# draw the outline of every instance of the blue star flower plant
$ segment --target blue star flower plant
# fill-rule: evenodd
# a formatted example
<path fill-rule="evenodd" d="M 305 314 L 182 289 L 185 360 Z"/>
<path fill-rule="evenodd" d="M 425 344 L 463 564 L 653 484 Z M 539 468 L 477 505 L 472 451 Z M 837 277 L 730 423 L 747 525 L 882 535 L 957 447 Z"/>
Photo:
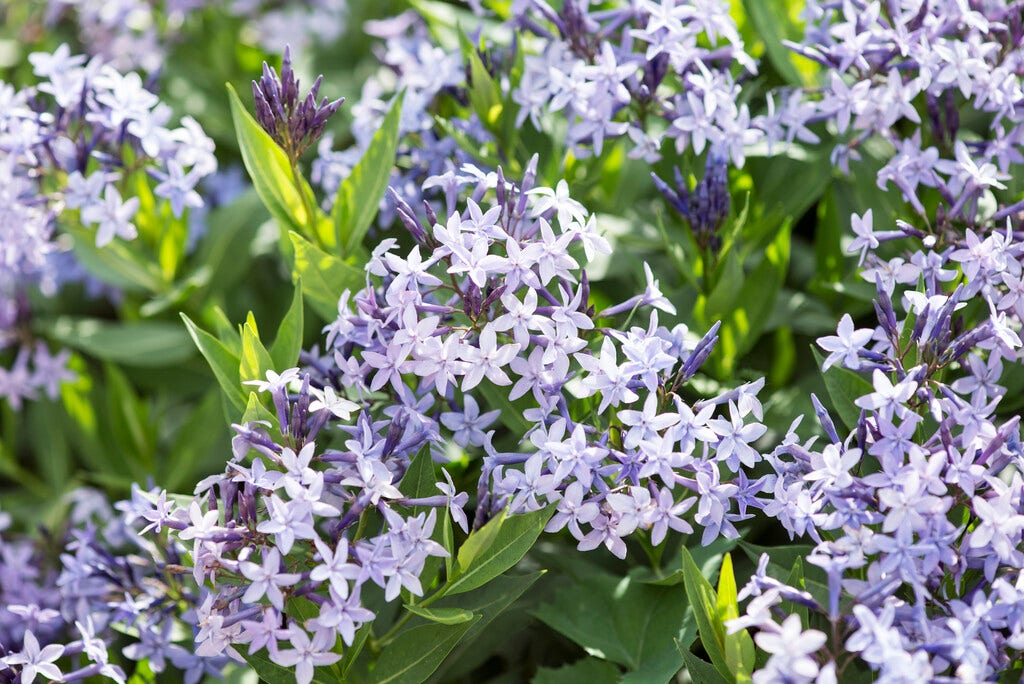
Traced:
<path fill-rule="evenodd" d="M 47 535 L 23 535 L 21 498 L 0 512 L 0 682 L 172 679 L 195 683 L 250 667 L 266 681 L 485 681 L 494 674 L 531 681 L 661 681 L 790 682 L 1019 681 L 1024 669 L 1024 450 L 1020 435 L 1024 309 L 1024 236 L 1019 186 L 1024 25 L 1020 2 L 807 0 L 800 15 L 770 3 L 669 0 L 613 4 L 484 1 L 459 9 L 431 1 L 364 26 L 376 45 L 346 139 L 333 126 L 342 101 L 319 98 L 322 77 L 303 93 L 290 48 L 252 84 L 254 115 L 232 89 L 228 97 L 242 161 L 262 204 L 238 234 L 211 220 L 196 267 L 179 280 L 192 222 L 219 189 L 212 141 L 189 116 L 177 128 L 152 79 L 67 47 L 29 54 L 34 86 L 0 85 L 0 359 L 0 428 L 27 426 L 28 440 L 56 455 L 65 427 L 84 449 L 115 433 L 120 454 L 173 439 L 172 462 L 184 464 L 175 485 L 152 481 L 113 506 L 92 484 L 128 493 L 130 477 L 72 472 L 58 459 L 21 466 L 25 436 L 0 434 L 0 474 L 61 503 L 46 516 Z M 59 328 L 40 315 L 79 281 L 109 316 L 142 321 L 173 310 L 216 378 L 203 385 L 200 358 L 138 364 L 95 350 L 104 372 L 50 345 Z M 168 55 L 213 3 L 76 3 L 51 3 L 51 19 L 75 16 L 90 52 L 113 56 L 138 39 Z M 329 34 L 328 5 L 267 11 L 257 2 L 233 6 L 231 23 L 312 25 Z M 260 276 L 205 290 L 213 272 L 244 256 Z M 537 661 L 532 619 L 565 636 Z M 263 318 L 291 295 L 270 344 Z M 480 634 L 505 630 L 500 653 Z M 813 354 L 797 357 L 794 340 L 811 344 Z M 666 231 L 665 213 L 689 229 Z M 252 66 L 268 55 L 236 54 Z M 302 173 L 313 147 L 311 184 Z"/>
<path fill-rule="evenodd" d="M 395 192 L 391 193 L 416 244 L 400 255 L 396 238 L 385 239 L 368 262 L 366 288 L 340 296 L 338 317 L 325 328 L 325 351 L 303 352 L 304 365 L 248 382 L 271 399 L 267 419 L 234 425 L 233 457 L 225 474 L 204 480 L 187 509 L 166 510 L 159 522 L 191 545 L 194 574 L 215 592 L 199 609 L 199 655 L 264 656 L 308 683 L 315 669 L 357 657 L 366 642 L 356 635 L 400 596 L 414 613 L 468 582 L 463 550 L 453 547 L 453 526 L 475 538 L 506 517 L 541 520 L 534 534 L 568 528 L 581 551 L 604 546 L 621 558 L 628 552 L 624 539 L 642 530 L 651 545 L 660 546 L 669 530 L 701 534 L 702 543 L 738 536 L 735 525 L 761 506 L 762 480 L 747 480 L 744 470 L 762 459 L 752 445 L 764 432 L 756 381 L 707 399 L 698 399 L 689 384 L 715 345 L 715 329 L 698 340 L 683 326 L 665 328 L 651 310 L 648 325 L 618 329 L 614 322 L 652 308 L 674 313 L 648 268 L 646 291 L 596 313 L 589 299 L 585 263 L 609 248 L 584 206 L 563 193 L 531 184 L 534 164 L 519 187 L 499 174 L 472 187 L 463 209 L 427 227 Z M 474 491 L 459 491 L 446 467 L 466 473 L 467 458 L 483 459 Z M 527 429 L 509 441 L 512 450 L 497 451 L 494 422 L 499 417 Z M 370 641 L 372 651 L 389 645 L 399 624 Z M 448 463 L 438 478 L 433 462 Z"/>

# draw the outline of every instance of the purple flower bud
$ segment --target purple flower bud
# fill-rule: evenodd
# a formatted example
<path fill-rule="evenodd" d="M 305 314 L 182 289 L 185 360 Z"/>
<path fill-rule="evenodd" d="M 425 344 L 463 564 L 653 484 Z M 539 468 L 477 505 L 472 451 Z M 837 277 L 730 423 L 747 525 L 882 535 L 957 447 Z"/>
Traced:
<path fill-rule="evenodd" d="M 300 101 L 299 94 L 299 84 L 291 65 L 290 49 L 286 46 L 280 75 L 264 61 L 263 74 L 259 80 L 252 82 L 255 105 L 255 116 L 258 123 L 285 151 L 292 160 L 296 160 L 308 147 L 320 137 L 328 119 L 339 109 L 345 98 L 330 102 L 325 98 L 318 104 L 316 99 L 323 76 L 318 76 L 306 97 Z"/>

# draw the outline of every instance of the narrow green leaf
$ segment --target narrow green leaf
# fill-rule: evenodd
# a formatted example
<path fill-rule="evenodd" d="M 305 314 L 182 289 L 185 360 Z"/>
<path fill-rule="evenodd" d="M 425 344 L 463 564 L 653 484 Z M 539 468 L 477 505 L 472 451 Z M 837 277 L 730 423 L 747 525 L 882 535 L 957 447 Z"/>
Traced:
<path fill-rule="evenodd" d="M 189 344 L 187 332 L 174 323 L 158 321 L 140 321 L 112 322 L 104 320 L 63 316 L 52 321 L 37 322 L 37 329 L 53 340 L 86 353 L 95 358 L 128 366 L 153 367 L 173 365 L 186 360 L 194 354 L 194 348 Z"/>
<path fill-rule="evenodd" d="M 279 326 L 273 343 L 269 351 L 274 368 L 281 369 L 290 368 L 298 364 L 299 355 L 302 350 L 304 319 L 301 277 L 295 283 L 293 298 L 290 306 Z"/>
<path fill-rule="evenodd" d="M 690 652 L 689 649 L 677 643 L 679 647 L 679 651 L 685 663 L 685 668 L 690 676 L 691 681 L 695 684 L 729 684 L 728 680 L 722 676 L 718 670 L 711 664 L 699 658 Z"/>
<path fill-rule="evenodd" d="M 712 586 L 700 572 L 685 545 L 682 549 L 682 567 L 684 575 L 684 586 L 698 626 L 701 642 L 718 672 L 727 680 L 732 680 L 733 676 L 728 667 L 723 649 L 725 633 L 724 625 L 718 615 L 716 594 Z"/>
<path fill-rule="evenodd" d="M 436 623 L 446 625 L 453 625 L 460 624 L 471 621 L 476 617 L 473 612 L 467 610 L 455 608 L 447 608 L 425 607 L 408 604 L 404 606 L 407 611 L 414 614 Z"/>
<path fill-rule="evenodd" d="M 486 583 L 517 564 L 533 545 L 554 512 L 553 506 L 529 513 L 509 516 L 502 521 L 500 517 L 491 521 L 480 530 L 470 535 L 459 552 L 454 576 L 447 585 L 447 594 L 452 595 L 472 590 Z M 497 533 L 483 531 L 497 521 Z M 485 541 L 478 545 L 470 542 L 478 534 Z"/>
<path fill-rule="evenodd" d="M 793 62 L 793 53 L 782 43 L 783 39 L 794 37 L 787 35 L 789 22 L 785 14 L 786 8 L 784 3 L 768 2 L 761 0 L 743 0 L 743 6 L 757 33 L 764 43 L 768 58 L 775 70 L 784 78 L 788 85 L 801 87 L 809 85 Z"/>
<path fill-rule="evenodd" d="M 460 43 L 463 54 L 469 65 L 469 79 L 468 96 L 473 109 L 484 126 L 493 132 L 499 132 L 498 123 L 501 117 L 502 109 L 500 90 L 483 63 L 476 48 L 460 29 L 459 35 Z"/>
<path fill-rule="evenodd" d="M 344 290 L 356 291 L 366 284 L 366 275 L 363 270 L 321 250 L 297 233 L 291 232 L 289 236 L 294 249 L 293 279 L 301 279 L 303 283 L 303 293 L 315 310 L 326 320 L 333 320 L 337 315 L 338 302 Z"/>
<path fill-rule="evenodd" d="M 731 634 L 725 631 L 723 649 L 727 665 L 737 682 L 750 681 L 753 672 L 755 653 L 753 641 L 746 629 Z M 739 616 L 739 610 L 736 583 L 730 554 L 724 555 L 720 574 L 716 601 L 719 619 L 724 623 Z"/>
<path fill-rule="evenodd" d="M 269 353 L 261 341 L 257 330 L 253 322 L 247 321 L 242 328 L 242 352 L 239 365 L 239 376 L 242 382 L 265 379 L 267 370 L 275 370 L 274 364 Z"/>
<path fill-rule="evenodd" d="M 295 186 L 295 180 L 287 155 L 263 129 L 249 113 L 232 86 L 228 83 L 227 87 L 233 122 L 243 162 L 257 192 L 266 208 L 284 229 L 302 232 L 313 223 L 307 213 L 303 200 Z"/>
<path fill-rule="evenodd" d="M 209 364 L 220 386 L 233 408 L 240 414 L 244 412 L 247 404 L 246 396 L 241 387 L 239 375 L 240 360 L 238 355 L 234 354 L 217 339 L 207 332 L 201 329 L 182 312 L 181 316 L 194 343 Z"/>
<path fill-rule="evenodd" d="M 400 633 L 382 652 L 372 674 L 373 681 L 377 684 L 419 684 L 425 681 L 441 664 L 444 659 L 480 617 L 475 617 L 469 621 L 453 625 L 427 624 L 412 628 Z"/>
<path fill-rule="evenodd" d="M 399 137 L 399 130 L 404 91 L 395 97 L 362 158 L 340 185 L 333 206 L 332 215 L 336 244 L 340 246 L 342 255 L 352 254 L 361 243 L 378 211 L 380 202 L 386 190 L 394 166 Z"/>

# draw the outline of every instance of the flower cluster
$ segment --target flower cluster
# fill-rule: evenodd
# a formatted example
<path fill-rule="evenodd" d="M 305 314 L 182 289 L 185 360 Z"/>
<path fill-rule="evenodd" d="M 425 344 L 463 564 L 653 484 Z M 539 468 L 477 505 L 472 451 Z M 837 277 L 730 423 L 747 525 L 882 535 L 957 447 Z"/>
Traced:
<path fill-rule="evenodd" d="M 802 99 L 807 121 L 830 120 L 844 140 L 833 149 L 833 162 L 846 170 L 871 138 L 880 138 L 891 145 L 892 155 L 878 173 L 879 187 L 894 185 L 921 216 L 928 218 L 929 192 L 936 193 L 945 205 L 945 218 L 974 220 L 979 201 L 992 190 L 1003 188 L 1010 166 L 1024 161 L 1019 149 L 1022 135 L 1020 108 L 1022 54 L 1019 48 L 1024 31 L 1019 10 L 1013 2 L 973 2 L 899 3 L 891 7 L 877 1 L 837 3 L 814 1 L 808 3 L 803 13 L 808 25 L 803 42 L 791 48 L 826 67 L 825 81 L 816 100 L 794 93 L 790 97 Z M 981 124 L 975 132 L 986 138 L 978 141 L 964 129 Z M 807 140 L 816 143 L 818 137 L 808 131 Z"/>
<path fill-rule="evenodd" d="M 532 511 L 557 500 L 559 510 L 548 529 L 568 527 L 583 549 L 604 544 L 620 557 L 627 551 L 622 539 L 637 529 L 649 530 L 658 544 L 669 528 L 692 532 L 691 519 L 704 528 L 705 544 L 720 534 L 736 536 L 732 523 L 747 517 L 747 507 L 761 505 L 756 496 L 762 482 L 746 480 L 740 465 L 752 466 L 761 458 L 751 444 L 765 432 L 756 395 L 760 381 L 696 403 L 685 399 L 684 388 L 714 348 L 715 329 L 699 340 L 691 339 L 685 326 L 661 327 L 654 312 L 647 327 L 617 328 L 613 321 L 641 307 L 655 307 L 674 314 L 648 267 L 646 291 L 598 313 L 590 305 L 588 280 L 582 264 L 610 247 L 597 231 L 595 217 L 570 196 L 563 181 L 555 189 L 531 186 L 534 160 L 523 187 L 515 188 L 498 172 L 470 185 L 466 208 L 425 226 L 395 192 L 398 212 L 417 244 L 403 256 L 396 254 L 397 239 L 385 239 L 376 250 L 367 269 L 383 281 L 352 296 L 355 312 L 349 311 L 348 294 L 340 302 L 338 319 L 327 328 L 330 357 L 314 365 L 321 380 L 364 396 L 384 390 L 393 396 L 395 416 L 425 427 L 440 460 L 446 438 L 463 447 L 483 447 L 486 452 L 477 498 L 476 526 L 507 505 L 514 512 Z M 499 415 L 515 426 L 521 449 L 499 453 L 487 428 Z M 500 410 L 481 413 L 482 403 Z"/>
<path fill-rule="evenodd" d="M 628 136 L 634 146 L 629 155 L 652 163 L 660 159 L 663 141 L 672 141 L 678 153 L 690 148 L 697 155 L 707 149 L 742 166 L 746 147 L 761 138 L 762 132 L 752 119 L 747 105 L 741 102 L 738 78 L 756 74 L 756 65 L 745 50 L 727 3 L 716 0 L 668 2 L 645 0 L 620 8 L 591 7 L 589 2 L 577 0 L 563 3 L 557 12 L 543 0 L 523 0 L 512 7 L 513 24 L 522 30 L 525 55 L 522 78 L 511 95 L 520 106 L 517 125 L 529 118 L 538 129 L 544 129 L 543 117 L 557 112 L 569 122 L 566 143 L 577 156 L 601 153 L 605 139 Z"/>
<path fill-rule="evenodd" d="M 449 555 L 435 539 L 436 507 L 450 508 L 452 517 L 465 528 L 465 494 L 456 494 L 449 478 L 435 485 L 441 494 L 416 496 L 404 492 L 405 478 L 427 437 L 420 426 L 396 422 L 385 430 L 364 411 L 352 425 L 349 418 L 360 406 L 337 395 L 330 386 L 321 391 L 310 386 L 308 373 L 294 393 L 288 390 L 300 375 L 297 367 L 252 383 L 272 396 L 281 433 L 275 441 L 265 421 L 235 425 L 234 456 L 225 473 L 202 481 L 188 506 L 175 506 L 161 493 L 160 505 L 151 512 L 157 524 L 172 529 L 179 540 L 190 543 L 195 581 L 212 583 L 214 589 L 196 609 L 196 654 L 208 658 L 229 656 L 242 660 L 238 650 L 245 646 L 249 655 L 264 651 L 274 663 L 294 669 L 299 683 L 310 682 L 314 667 L 335 664 L 342 656 L 333 650 L 338 639 L 351 647 L 357 628 L 375 617 L 360 601 L 364 584 L 373 583 L 384 589 L 384 599 L 391 602 L 403 591 L 423 595 L 420 577 L 430 558 Z M 315 441 L 328 421 L 350 433 L 343 449 L 318 449 Z M 433 465 L 427 453 L 416 463 Z"/>
<path fill-rule="evenodd" d="M 104 496 L 95 490 L 81 489 L 71 493 L 70 527 L 60 548 L 59 563 L 47 559 L 57 552 L 41 540 L 23 539 L 9 533 L 10 517 L 0 513 L 0 648 L 0 681 L 30 683 L 38 677 L 48 681 L 87 681 L 97 677 L 125 683 L 125 666 L 134 661 L 146 661 L 151 671 L 159 673 L 173 667 L 188 684 L 194 684 L 207 674 L 219 674 L 227 660 L 206 658 L 196 655 L 187 626 L 200 598 L 195 586 L 182 580 L 183 547 L 168 540 L 165 532 L 152 542 L 143 536 L 160 517 L 153 505 L 157 493 L 134 488 L 132 499 L 111 507 Z"/>
<path fill-rule="evenodd" d="M 166 200 L 173 215 L 181 218 L 187 208 L 201 207 L 203 203 L 194 186 L 217 168 L 212 144 L 195 120 L 184 116 L 180 127 L 167 128 L 172 114 L 137 73 L 122 74 L 98 58 L 73 55 L 66 44 L 51 53 L 34 53 L 28 56 L 39 82 L 22 90 L 0 82 L 0 193 L 3 197 L 0 230 L 0 347 L 32 341 L 26 324 L 30 315 L 28 293 L 37 288 L 49 297 L 77 273 L 63 229 L 73 227 L 91 231 L 97 248 L 118 239 L 133 240 L 139 232 L 134 221 L 140 206 L 139 183 L 148 187 L 147 175 L 156 180 L 151 194 Z M 28 372 L 28 343 L 10 370 L 0 371 L 0 393 L 14 405 L 43 385 L 52 397 L 51 378 L 57 383 L 66 371 L 59 371 L 66 354 L 51 358 L 42 346 L 35 348 L 35 374 Z"/>
<path fill-rule="evenodd" d="M 748 615 L 734 624 L 735 629 L 753 625 L 767 636 L 757 642 L 773 655 L 763 676 L 805 681 L 836 676 L 856 658 L 890 681 L 914 673 L 915 680 L 950 675 L 966 681 L 983 681 L 1008 668 L 1024 645 L 1023 585 L 1024 455 L 1019 434 L 1019 417 L 999 418 L 1011 370 L 1021 363 L 1021 321 L 1013 286 L 1021 277 L 1024 245 L 1011 228 L 944 242 L 904 225 L 899 234 L 919 237 L 924 247 L 884 262 L 879 256 L 864 275 L 876 279 L 878 326 L 858 330 L 849 314 L 842 317 L 836 335 L 820 338 L 826 372 L 855 390 L 852 406 L 838 407 L 851 432 L 842 434 L 826 411 L 816 404 L 826 443 L 803 442 L 793 433 L 767 458 L 777 472 L 773 485 L 774 500 L 764 509 L 795 536 L 807 536 L 817 544 L 806 560 L 824 571 L 826 586 L 818 593 L 793 589 L 772 578 L 767 555 L 749 587 Z M 831 626 L 831 639 L 814 629 L 800 635 L 800 618 L 790 614 L 780 626 L 776 620 L 782 600 L 818 611 Z M 855 218 L 870 225 L 871 215 Z M 870 374 L 870 384 L 856 373 Z"/>
<path fill-rule="evenodd" d="M 238 0 L 228 3 L 215 3 L 208 0 L 166 1 L 156 0 L 47 0 L 45 22 L 51 24 L 60 21 L 71 21 L 77 29 L 79 39 L 91 55 L 99 56 L 121 70 L 141 69 L 150 73 L 160 69 L 174 45 L 186 39 L 190 24 L 198 20 L 195 16 L 212 6 L 244 20 L 246 38 L 265 51 L 279 54 L 288 43 L 300 47 L 296 42 L 314 39 L 324 43 L 337 39 L 345 29 L 346 7 L 345 3 L 311 0 L 283 4 L 264 0 Z"/>

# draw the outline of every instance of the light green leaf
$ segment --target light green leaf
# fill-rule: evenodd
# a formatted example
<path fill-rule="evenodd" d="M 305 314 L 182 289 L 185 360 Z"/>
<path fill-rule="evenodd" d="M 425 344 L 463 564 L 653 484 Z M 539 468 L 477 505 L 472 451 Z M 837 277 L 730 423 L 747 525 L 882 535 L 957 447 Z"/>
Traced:
<path fill-rule="evenodd" d="M 182 312 L 181 316 L 194 343 L 209 364 L 220 386 L 233 408 L 240 414 L 245 411 L 247 402 L 240 383 L 239 373 L 240 357 L 233 353 L 216 338 L 200 328 Z"/>
<path fill-rule="evenodd" d="M 338 301 L 345 289 L 355 291 L 361 289 L 366 284 L 366 275 L 363 270 L 321 250 L 297 233 L 291 232 L 289 236 L 294 249 L 293 279 L 301 279 L 303 283 L 303 294 L 320 316 L 326 320 L 334 320 L 337 315 Z"/>
<path fill-rule="evenodd" d="M 794 63 L 794 53 L 783 44 L 783 39 L 800 37 L 796 35 L 788 35 L 789 20 L 785 13 L 787 9 L 784 3 L 761 0 L 743 0 L 743 6 L 757 33 L 764 43 L 768 58 L 774 68 L 785 80 L 790 85 L 800 87 L 811 85 L 810 79 L 803 76 Z"/>
<path fill-rule="evenodd" d="M 168 285 L 163 279 L 157 264 L 144 258 L 135 247 L 117 240 L 101 248 L 95 246 L 95 232 L 79 227 L 67 225 L 62 227 L 73 237 L 73 250 L 78 261 L 93 275 L 103 281 L 127 290 L 140 290 L 159 293 Z"/>
<path fill-rule="evenodd" d="M 737 682 L 745 682 L 750 681 L 754 665 L 755 653 L 753 641 L 746 629 L 730 634 L 727 630 L 724 637 L 723 649 L 727 665 Z M 719 580 L 716 602 L 719 620 L 724 623 L 739 616 L 739 609 L 737 595 L 737 588 L 730 554 L 726 554 L 723 559 Z"/>
<path fill-rule="evenodd" d="M 686 594 L 693 609 L 702 645 L 716 668 L 726 680 L 731 681 L 734 677 L 728 667 L 723 649 L 725 634 L 725 629 L 718 614 L 716 593 L 713 588 L 700 572 L 688 550 L 682 547 L 682 565 Z"/>
<path fill-rule="evenodd" d="M 375 684 L 419 684 L 425 681 L 441 664 L 444 659 L 479 618 L 475 617 L 469 621 L 451 625 L 427 624 L 415 627 L 402 632 L 383 650 L 376 665 L 371 674 Z"/>
<path fill-rule="evenodd" d="M 302 350 L 304 319 L 301 277 L 295 283 L 293 298 L 290 306 L 279 326 L 273 343 L 269 351 L 274 368 L 283 369 L 294 367 L 298 364 L 299 355 Z"/>
<path fill-rule="evenodd" d="M 308 215 L 303 199 L 296 188 L 295 179 L 287 155 L 249 113 L 232 86 L 227 85 L 232 117 L 243 162 L 257 192 L 266 208 L 284 229 L 304 232 L 307 226 L 313 225 L 316 218 Z"/>
<path fill-rule="evenodd" d="M 242 382 L 254 380 L 264 380 L 268 370 L 275 370 L 274 364 L 269 353 L 261 341 L 250 312 L 249 318 L 242 328 L 242 352 L 239 365 L 239 376 Z"/>
<path fill-rule="evenodd" d="M 481 586 L 517 564 L 533 545 L 554 512 L 554 507 L 549 507 L 525 514 L 507 516 L 503 514 L 469 536 L 459 551 L 454 577 L 448 582 L 446 593 L 452 595 L 466 592 Z M 496 532 L 486 529 L 492 525 L 496 525 Z"/>
<path fill-rule="evenodd" d="M 399 129 L 404 91 L 395 97 L 362 158 L 340 185 L 332 208 L 332 219 L 335 235 L 335 244 L 339 245 L 343 256 L 354 253 L 361 243 L 378 211 L 380 202 L 386 190 L 394 166 L 399 137 Z"/>
<path fill-rule="evenodd" d="M 408 604 L 404 606 L 407 611 L 414 614 L 436 623 L 447 625 L 453 625 L 460 624 L 471 621 L 476 617 L 473 612 L 464 609 L 452 608 L 423 607 Z"/>

